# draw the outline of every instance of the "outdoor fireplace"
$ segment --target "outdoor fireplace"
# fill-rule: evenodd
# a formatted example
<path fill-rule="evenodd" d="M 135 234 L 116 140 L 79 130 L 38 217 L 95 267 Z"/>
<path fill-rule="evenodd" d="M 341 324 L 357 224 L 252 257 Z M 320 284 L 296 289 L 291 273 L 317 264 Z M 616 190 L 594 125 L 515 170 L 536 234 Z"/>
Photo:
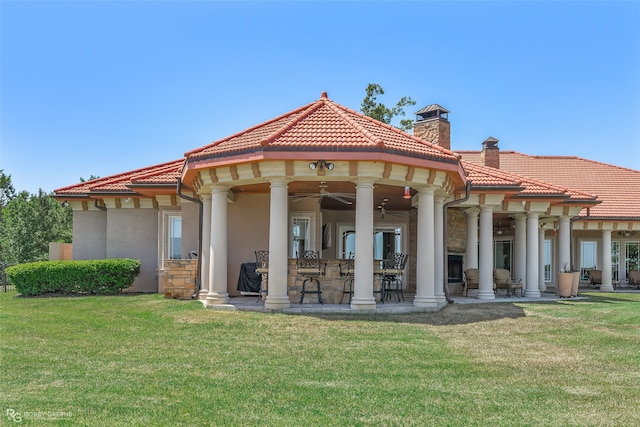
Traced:
<path fill-rule="evenodd" d="M 461 283 L 462 279 L 463 271 L 462 272 L 463 264 L 463 255 L 448 255 L 448 283 Z"/>

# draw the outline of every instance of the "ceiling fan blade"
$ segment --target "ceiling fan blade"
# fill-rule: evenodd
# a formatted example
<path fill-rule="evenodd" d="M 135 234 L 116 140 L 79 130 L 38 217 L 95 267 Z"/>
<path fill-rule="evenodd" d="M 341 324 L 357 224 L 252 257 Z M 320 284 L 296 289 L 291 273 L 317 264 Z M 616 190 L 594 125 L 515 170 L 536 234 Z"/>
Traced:
<path fill-rule="evenodd" d="M 352 204 L 352 202 L 345 199 L 336 195 L 337 194 L 327 194 L 327 198 L 328 197 L 335 200 L 347 205 Z"/>
<path fill-rule="evenodd" d="M 291 196 L 292 198 L 292 202 L 298 202 L 300 201 L 318 197 L 320 195 L 316 194 L 312 194 L 308 195 L 297 195 Z"/>

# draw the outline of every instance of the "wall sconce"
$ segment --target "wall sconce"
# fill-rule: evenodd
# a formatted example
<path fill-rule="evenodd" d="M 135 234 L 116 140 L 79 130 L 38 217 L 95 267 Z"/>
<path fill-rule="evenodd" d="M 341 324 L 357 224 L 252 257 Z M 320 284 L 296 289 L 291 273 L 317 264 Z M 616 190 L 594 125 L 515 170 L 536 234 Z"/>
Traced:
<path fill-rule="evenodd" d="M 323 171 L 325 167 L 330 171 L 334 169 L 334 164 L 329 162 L 327 162 L 324 160 L 318 160 L 320 161 L 310 163 L 308 167 L 312 170 L 315 170 L 316 168 L 321 171 Z"/>
<path fill-rule="evenodd" d="M 69 205 L 68 201 L 64 200 L 66 201 L 61 202 L 61 206 L 64 208 L 68 207 Z"/>
<path fill-rule="evenodd" d="M 127 204 L 131 202 L 132 199 L 128 197 L 123 200 L 125 204 L 126 202 Z"/>
<path fill-rule="evenodd" d="M 404 188 L 404 192 L 403 197 L 405 199 L 410 199 L 411 197 L 410 188 L 409 186 L 405 186 Z"/>

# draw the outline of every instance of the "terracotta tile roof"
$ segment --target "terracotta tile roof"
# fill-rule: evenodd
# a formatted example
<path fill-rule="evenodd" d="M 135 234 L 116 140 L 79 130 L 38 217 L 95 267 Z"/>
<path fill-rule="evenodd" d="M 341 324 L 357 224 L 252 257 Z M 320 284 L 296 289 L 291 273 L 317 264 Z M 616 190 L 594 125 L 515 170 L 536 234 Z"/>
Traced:
<path fill-rule="evenodd" d="M 180 175 L 184 163 L 184 159 L 181 159 L 127 172 L 102 178 L 95 179 L 55 190 L 54 192 L 55 196 L 88 197 L 92 194 L 117 193 L 132 194 L 136 193 L 131 189 L 137 186 L 162 185 L 167 186 L 176 185 Z"/>
<path fill-rule="evenodd" d="M 596 197 L 590 194 L 551 184 L 503 170 L 484 166 L 479 164 L 463 160 L 462 164 L 467 173 L 467 177 L 472 183 L 472 188 L 483 187 L 484 186 L 518 191 L 518 194 L 524 196 L 544 196 L 552 198 L 558 198 L 568 201 L 582 201 L 596 203 Z"/>
<path fill-rule="evenodd" d="M 377 121 L 329 100 L 324 92 L 320 99 L 316 101 L 246 130 L 185 153 L 188 160 L 198 160 L 204 158 L 215 158 L 259 151 L 303 151 L 307 150 L 341 152 L 383 151 L 387 153 L 395 153 L 411 156 L 422 157 L 454 163 L 458 161 L 458 157 L 451 151 L 408 134 L 394 127 Z"/>
<path fill-rule="evenodd" d="M 556 185 L 574 189 L 589 194 L 596 195 L 601 203 L 591 208 L 590 213 L 591 217 L 602 218 L 640 219 L 640 171 L 620 167 L 595 161 L 572 156 L 538 156 L 528 155 L 513 151 L 500 151 L 500 169 Z M 480 151 L 459 151 L 464 161 L 480 164 Z"/>

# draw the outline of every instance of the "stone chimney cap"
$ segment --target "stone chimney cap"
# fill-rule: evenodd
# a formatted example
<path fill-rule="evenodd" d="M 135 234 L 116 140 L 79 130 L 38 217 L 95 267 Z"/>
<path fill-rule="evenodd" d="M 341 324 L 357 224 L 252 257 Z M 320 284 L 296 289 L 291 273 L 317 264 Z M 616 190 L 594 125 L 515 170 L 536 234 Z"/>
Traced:
<path fill-rule="evenodd" d="M 443 107 L 438 104 L 431 104 L 421 109 L 414 114 L 419 115 L 426 113 L 436 111 L 440 111 L 444 113 L 449 113 L 449 111 Z"/>

